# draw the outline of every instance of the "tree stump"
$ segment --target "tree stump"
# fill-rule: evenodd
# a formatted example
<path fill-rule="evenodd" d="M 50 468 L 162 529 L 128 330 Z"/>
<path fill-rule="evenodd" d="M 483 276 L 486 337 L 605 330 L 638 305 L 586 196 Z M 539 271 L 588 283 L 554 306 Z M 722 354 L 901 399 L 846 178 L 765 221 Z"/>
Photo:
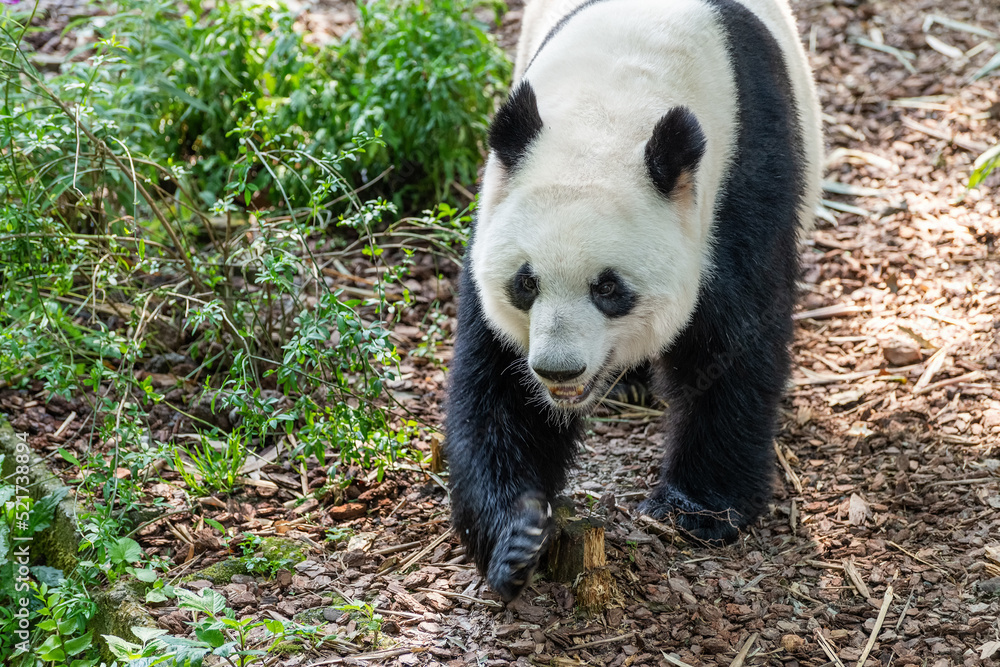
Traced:
<path fill-rule="evenodd" d="M 430 433 L 430 456 L 429 470 L 433 473 L 440 473 L 444 471 L 446 466 L 445 461 L 445 457 L 443 447 L 444 435 L 440 433 Z"/>
<path fill-rule="evenodd" d="M 571 508 L 560 506 L 555 509 L 555 521 L 556 525 L 554 541 L 548 552 L 547 568 L 550 578 L 573 585 L 578 607 L 593 614 L 604 611 L 616 597 L 616 587 L 606 564 L 603 521 L 592 517 L 580 518 L 574 516 Z"/>

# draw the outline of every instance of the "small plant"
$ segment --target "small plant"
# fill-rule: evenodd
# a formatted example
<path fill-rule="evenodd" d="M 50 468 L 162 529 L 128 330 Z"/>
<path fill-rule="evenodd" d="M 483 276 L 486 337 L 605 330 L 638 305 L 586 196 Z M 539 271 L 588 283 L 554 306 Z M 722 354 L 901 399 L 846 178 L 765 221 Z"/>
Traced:
<path fill-rule="evenodd" d="M 358 622 L 358 634 L 372 633 L 371 644 L 376 647 L 379 645 L 379 634 L 381 631 L 383 618 L 380 614 L 376 613 L 374 607 L 368 603 L 360 600 L 351 602 L 334 607 L 339 610 L 350 613 L 351 617 Z M 354 637 L 349 637 L 349 639 L 354 639 Z"/>
<path fill-rule="evenodd" d="M 86 629 L 86 624 L 96 611 L 96 607 L 82 591 L 76 594 L 59 588 L 50 589 L 43 582 L 34 590 L 35 598 L 42 603 L 36 612 L 41 619 L 36 625 L 36 631 L 45 634 L 46 638 L 36 649 L 37 658 L 44 663 L 60 666 L 67 665 L 71 667 L 91 667 L 100 661 L 97 657 L 87 658 L 86 656 L 94 652 L 93 639 L 93 632 Z"/>
<path fill-rule="evenodd" d="M 204 434 L 199 434 L 197 442 L 190 446 L 176 445 L 174 452 L 174 466 L 189 488 L 203 495 L 209 495 L 212 491 L 229 492 L 237 485 L 237 477 L 249 453 L 245 442 L 248 438 L 244 430 L 239 427 L 229 433 L 221 435 L 222 441 L 211 438 Z M 186 464 L 184 456 L 191 460 L 191 465 Z"/>
<path fill-rule="evenodd" d="M 353 534 L 353 532 L 350 528 L 339 526 L 335 526 L 325 531 L 325 541 L 337 544 L 347 543 Z"/>
<path fill-rule="evenodd" d="M 45 663 L 75 667 L 88 667 L 95 664 L 91 633 L 86 631 L 86 624 L 94 615 L 96 607 L 79 584 L 65 577 L 62 571 L 46 566 L 29 566 L 28 549 L 33 537 L 50 528 L 56 508 L 67 493 L 64 488 L 37 501 L 26 495 L 18 495 L 15 476 L 10 483 L 0 479 L 0 656 L 8 665 L 32 664 L 32 652 Z M 0 465 L 4 457 L 0 454 Z"/>
<path fill-rule="evenodd" d="M 240 545 L 243 553 L 239 560 L 245 565 L 248 572 L 260 574 L 270 579 L 274 577 L 279 570 L 287 568 L 293 561 L 284 558 L 272 559 L 259 555 L 263 541 L 260 536 L 252 534 L 246 534 Z"/>
<path fill-rule="evenodd" d="M 190 175 L 201 184 L 196 189 L 205 205 L 223 197 L 228 173 L 248 148 L 233 125 L 252 122 L 260 143 L 296 146 L 297 155 L 287 163 L 253 172 L 247 202 L 286 199 L 295 207 L 309 202 L 311 186 L 324 175 L 316 161 L 351 148 L 357 135 L 381 136 L 384 143 L 343 168 L 342 174 L 356 187 L 391 171 L 386 182 L 406 188 L 409 202 L 445 197 L 452 181 L 473 182 L 482 156 L 488 119 L 511 74 L 509 62 L 486 29 L 471 13 L 478 3 L 461 0 L 426 3 L 421 0 L 386 0 L 359 4 L 359 25 L 338 44 L 322 47 L 309 44 L 293 27 L 296 15 L 280 2 L 190 3 L 182 7 L 168 0 L 117 0 L 119 8 L 98 31 L 105 41 L 114 40 L 113 62 L 94 81 L 113 85 L 116 92 L 103 106 L 115 110 L 157 155 L 180 164 L 196 156 Z M 272 157 L 266 149 L 256 157 Z"/>
<path fill-rule="evenodd" d="M 1000 143 L 983 152 L 975 161 L 973 167 L 973 171 L 969 179 L 968 188 L 976 188 L 987 178 L 992 171 L 1000 166 Z"/>
<path fill-rule="evenodd" d="M 436 355 L 438 346 L 448 338 L 448 333 L 443 329 L 449 317 L 439 309 L 439 304 L 436 300 L 431 306 L 424 320 L 421 324 L 421 330 L 425 331 L 416 348 L 411 354 L 412 356 L 426 359 L 438 366 L 444 366 L 443 361 Z"/>
<path fill-rule="evenodd" d="M 327 638 L 318 636 L 315 628 L 268 619 L 256 622 L 249 618 L 238 620 L 222 595 L 211 589 L 204 589 L 196 593 L 177 588 L 176 592 L 179 602 L 179 608 L 195 612 L 195 620 L 190 623 L 196 639 L 172 636 L 162 629 L 133 627 L 132 631 L 143 643 L 137 644 L 113 636 L 103 635 L 110 649 L 117 659 L 127 664 L 142 664 L 134 661 L 142 661 L 146 664 L 200 665 L 211 655 L 235 667 L 246 667 L 256 664 L 266 664 L 280 642 L 300 637 L 319 645 Z"/>

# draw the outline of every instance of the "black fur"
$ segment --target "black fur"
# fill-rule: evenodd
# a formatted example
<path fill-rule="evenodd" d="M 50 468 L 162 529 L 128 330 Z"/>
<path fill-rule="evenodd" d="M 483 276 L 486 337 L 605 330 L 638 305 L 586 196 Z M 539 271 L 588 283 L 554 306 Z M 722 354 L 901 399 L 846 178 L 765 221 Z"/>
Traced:
<path fill-rule="evenodd" d="M 667 382 L 669 450 L 664 460 L 659 485 L 640 509 L 658 518 L 678 510 L 678 524 L 695 537 L 712 542 L 727 542 L 736 538 L 738 530 L 756 519 L 770 500 L 774 467 L 772 443 L 775 433 L 778 408 L 790 367 L 788 347 L 792 336 L 792 313 L 798 269 L 796 244 L 805 160 L 791 83 L 779 45 L 758 18 L 734 0 L 706 0 L 716 8 L 726 35 L 737 88 L 740 129 L 731 171 L 717 204 L 712 277 L 703 287 L 692 322 L 659 363 Z"/>
<path fill-rule="evenodd" d="M 526 263 L 520 267 L 518 271 L 507 286 L 506 292 L 508 297 L 513 305 L 520 310 L 527 311 L 531 308 L 538 295 L 539 288 L 537 278 L 529 264 Z"/>
<path fill-rule="evenodd" d="M 637 296 L 634 291 L 621 277 L 614 269 L 605 269 L 591 286 L 591 300 L 604 315 L 610 318 L 618 318 L 623 317 L 632 311 L 637 301 Z"/>
<path fill-rule="evenodd" d="M 551 528 L 546 505 L 563 486 L 581 431 L 578 418 L 553 419 L 547 407 L 530 399 L 534 383 L 525 361 L 502 342 L 486 323 L 467 257 L 460 281 L 458 324 L 453 361 L 450 368 L 450 388 L 446 416 L 446 453 L 449 463 L 453 523 L 469 553 L 494 590 L 510 601 L 529 581 Z"/>
<path fill-rule="evenodd" d="M 490 147 L 500 160 L 509 173 L 515 171 L 526 154 L 531 143 L 544 127 L 538 111 L 535 92 L 526 80 L 517 86 L 497 112 L 489 131 L 488 142 Z"/>
<path fill-rule="evenodd" d="M 659 483 L 641 509 L 657 518 L 676 513 L 679 526 L 697 539 L 715 543 L 733 540 L 769 503 L 774 466 L 772 448 L 778 407 L 789 372 L 788 346 L 792 331 L 791 316 L 797 271 L 796 244 L 804 155 L 789 76 L 778 44 L 754 14 L 732 0 L 705 0 L 717 9 L 736 76 L 739 134 L 729 176 L 717 201 L 712 264 L 690 324 L 663 356 L 649 360 L 649 369 L 659 378 L 670 409 L 666 426 L 669 445 Z M 491 587 L 509 601 L 527 584 L 552 528 L 547 508 L 563 486 L 581 431 L 579 418 L 571 413 L 557 415 L 533 396 L 536 389 L 523 357 L 505 345 L 485 320 L 467 256 L 461 279 L 457 337 L 450 376 L 446 451 L 451 469 L 451 497 L 454 525 Z M 653 153 L 650 175 L 658 190 L 668 197 L 683 169 L 692 168 L 701 157 L 703 140 L 687 112 L 675 110 L 658 123 L 646 155 Z M 491 144 L 507 167 L 516 166 L 539 128 L 518 119 L 525 114 L 510 109 L 491 133 Z"/>
<path fill-rule="evenodd" d="M 652 136 L 647 143 L 644 152 L 646 168 L 654 185 L 663 196 L 669 198 L 682 174 L 686 172 L 693 172 L 704 154 L 706 139 L 700 125 L 692 112 L 685 107 L 677 107 L 666 113 L 655 125 Z"/>
<path fill-rule="evenodd" d="M 631 369 L 622 376 L 609 391 L 607 398 L 625 404 L 643 407 L 653 407 L 657 400 L 653 392 L 654 380 L 652 371 L 648 362 L 638 367 Z"/>

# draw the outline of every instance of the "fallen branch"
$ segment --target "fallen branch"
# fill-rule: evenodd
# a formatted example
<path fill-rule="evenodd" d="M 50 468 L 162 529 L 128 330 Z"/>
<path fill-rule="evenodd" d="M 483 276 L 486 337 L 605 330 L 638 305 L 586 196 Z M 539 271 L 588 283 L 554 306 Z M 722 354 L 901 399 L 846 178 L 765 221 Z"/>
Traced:
<path fill-rule="evenodd" d="M 795 472 L 794 473 L 776 440 L 773 445 L 777 458 L 780 464 L 796 491 L 799 495 L 803 494 L 803 487 L 801 481 Z"/>
<path fill-rule="evenodd" d="M 862 312 L 862 307 L 856 305 L 840 304 L 822 307 L 793 314 L 793 320 L 812 319 L 821 319 L 846 315 L 853 315 Z"/>
<path fill-rule="evenodd" d="M 451 535 L 451 530 L 447 530 L 429 543 L 427 546 L 395 568 L 390 568 L 386 571 L 397 569 L 404 571 L 413 565 L 435 548 Z"/>
<path fill-rule="evenodd" d="M 816 638 L 821 648 L 830 660 L 838 667 L 845 667 L 843 663 L 839 658 L 834 647 L 830 642 L 822 633 L 821 628 L 816 628 L 815 633 Z"/>
<path fill-rule="evenodd" d="M 730 667 L 742 667 L 743 664 L 751 648 L 758 638 L 759 634 L 755 632 L 746 640 L 738 652 L 736 657 L 730 665 Z"/>
<path fill-rule="evenodd" d="M 879 613 L 867 643 L 857 663 L 857 667 L 864 667 L 865 662 L 873 647 L 884 621 L 893 597 L 893 587 L 888 583 Z"/>
<path fill-rule="evenodd" d="M 615 636 L 571 646 L 566 650 L 569 652 L 590 648 L 603 645 L 625 641 L 633 637 L 636 633 L 635 631 L 631 631 L 622 635 Z"/>
<path fill-rule="evenodd" d="M 935 352 L 928 360 L 924 371 L 913 387 L 913 393 L 918 394 L 923 393 L 923 389 L 927 386 L 936 374 L 940 371 L 948 352 L 952 348 L 952 343 L 947 343 Z"/>
<path fill-rule="evenodd" d="M 982 379 L 985 375 L 980 371 L 974 371 L 966 374 L 927 385 L 919 389 L 915 388 L 913 393 L 916 395 L 927 393 L 946 386 L 968 382 L 973 382 Z"/>

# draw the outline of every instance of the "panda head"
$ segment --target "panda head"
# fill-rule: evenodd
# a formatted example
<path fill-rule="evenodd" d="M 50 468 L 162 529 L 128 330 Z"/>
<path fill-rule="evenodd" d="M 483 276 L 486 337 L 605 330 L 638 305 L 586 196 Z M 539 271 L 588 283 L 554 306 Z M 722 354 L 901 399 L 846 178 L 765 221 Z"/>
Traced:
<path fill-rule="evenodd" d="M 488 137 L 492 152 L 485 172 L 471 257 L 473 274 L 489 325 L 523 354 L 541 396 L 557 408 L 585 411 L 598 401 L 622 371 L 660 353 L 686 324 L 695 306 L 706 238 L 694 195 L 696 170 L 705 148 L 705 138 L 695 116 L 683 106 L 667 110 L 642 130 L 617 134 L 583 115 L 560 127 L 545 124 L 533 89 L 525 80 L 517 87 L 496 116 Z"/>

